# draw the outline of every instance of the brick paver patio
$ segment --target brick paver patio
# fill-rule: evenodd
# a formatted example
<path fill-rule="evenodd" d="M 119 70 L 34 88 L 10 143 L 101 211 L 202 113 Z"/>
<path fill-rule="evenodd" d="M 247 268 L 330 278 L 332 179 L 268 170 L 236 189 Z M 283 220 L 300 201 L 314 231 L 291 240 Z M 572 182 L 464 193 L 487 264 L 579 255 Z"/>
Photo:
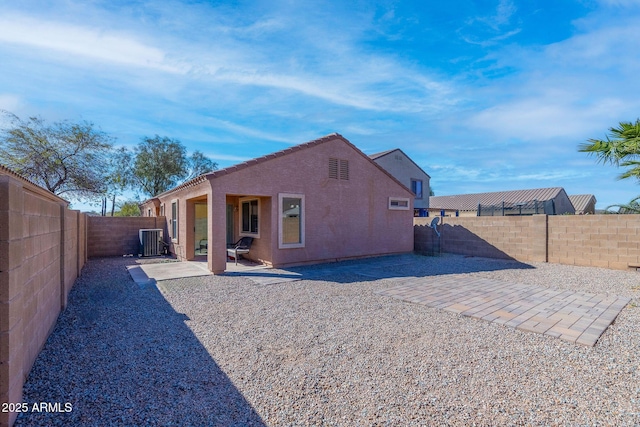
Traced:
<path fill-rule="evenodd" d="M 401 285 L 377 292 L 377 294 L 441 309 L 471 317 L 501 324 L 524 331 L 545 334 L 575 343 L 594 347 L 599 338 L 631 299 L 608 295 L 556 290 L 483 278 L 449 275 L 443 276 L 404 278 L 393 279 Z"/>
<path fill-rule="evenodd" d="M 410 265 L 414 260 L 393 257 L 375 259 L 375 263 L 359 262 L 342 264 L 332 264 L 311 268 L 302 267 L 283 270 L 263 268 L 253 268 L 230 271 L 225 274 L 245 277 L 260 285 L 270 285 L 287 282 L 325 278 L 331 281 L 331 276 L 340 273 L 353 273 L 368 279 L 393 281 L 393 287 L 376 292 L 376 294 L 440 309 L 516 328 L 523 331 L 544 334 L 582 345 L 593 346 L 630 300 L 629 298 L 609 295 L 557 290 L 541 287 L 507 282 L 474 276 L 455 274 L 413 277 L 402 276 L 396 270 L 403 265 Z M 203 274 L 201 270 L 206 267 L 193 267 L 197 274 Z M 172 263 L 161 267 L 165 269 L 181 263 Z M 157 276 L 155 280 L 160 280 L 165 276 Z M 144 280 L 149 280 L 145 274 Z"/>

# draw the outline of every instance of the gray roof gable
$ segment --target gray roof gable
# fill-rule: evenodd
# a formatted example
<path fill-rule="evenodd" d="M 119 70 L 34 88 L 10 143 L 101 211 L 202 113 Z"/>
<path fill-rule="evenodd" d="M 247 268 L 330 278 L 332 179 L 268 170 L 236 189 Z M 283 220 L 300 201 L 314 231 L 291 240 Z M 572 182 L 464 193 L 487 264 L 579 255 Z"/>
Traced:
<path fill-rule="evenodd" d="M 423 173 L 428 177 L 431 178 L 429 174 L 427 173 L 418 165 L 405 153 L 400 149 L 398 148 L 394 148 L 396 149 L 393 149 L 382 152 L 369 155 L 369 158 L 375 161 L 379 159 L 395 152 L 399 152 L 400 153 L 412 163 Z"/>
<path fill-rule="evenodd" d="M 430 208 L 443 209 L 454 209 L 464 211 L 472 211 L 477 210 L 478 204 L 487 205 L 497 205 L 503 202 L 508 203 L 526 202 L 535 200 L 542 201 L 553 199 L 557 197 L 560 193 L 565 191 L 562 187 L 554 187 L 550 188 L 546 188 L 523 190 L 505 191 L 444 196 L 432 196 L 428 199 Z"/>

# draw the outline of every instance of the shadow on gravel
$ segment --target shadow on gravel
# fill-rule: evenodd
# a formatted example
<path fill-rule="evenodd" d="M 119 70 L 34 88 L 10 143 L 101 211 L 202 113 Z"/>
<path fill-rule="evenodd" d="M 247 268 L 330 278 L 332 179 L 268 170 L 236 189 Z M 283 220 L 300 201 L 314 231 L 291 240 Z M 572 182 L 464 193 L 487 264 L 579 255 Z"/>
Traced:
<path fill-rule="evenodd" d="M 229 276 L 245 277 L 260 285 L 267 285 L 304 280 L 328 280 L 344 284 L 360 282 L 374 281 L 387 278 L 420 277 L 455 274 L 463 274 L 512 269 L 535 269 L 531 265 L 514 260 L 481 258 L 458 255 L 449 255 L 434 257 L 415 254 L 404 254 L 332 262 L 320 264 L 282 269 L 265 269 L 252 271 L 224 273 Z"/>
<path fill-rule="evenodd" d="M 135 263 L 130 259 L 90 259 L 70 294 L 68 309 L 62 313 L 54 330 L 37 360 L 25 384 L 23 401 L 31 406 L 37 402 L 60 402 L 61 412 L 26 412 L 18 417 L 15 426 L 94 425 L 121 425 L 154 426 L 158 425 L 239 426 L 265 426 L 264 422 L 185 324 L 189 320 L 186 314 L 175 312 L 155 287 L 140 289 L 129 276 L 125 266 Z M 65 402 L 72 405 L 71 412 L 64 412 Z"/>

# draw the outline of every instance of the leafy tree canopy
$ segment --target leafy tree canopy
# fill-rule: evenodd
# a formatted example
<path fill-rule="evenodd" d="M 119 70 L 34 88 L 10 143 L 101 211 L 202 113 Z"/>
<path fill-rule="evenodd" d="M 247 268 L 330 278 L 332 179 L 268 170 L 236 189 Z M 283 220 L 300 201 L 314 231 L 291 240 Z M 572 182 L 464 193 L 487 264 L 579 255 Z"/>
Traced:
<path fill-rule="evenodd" d="M 605 140 L 593 139 L 589 139 L 587 143 L 579 145 L 579 151 L 588 153 L 596 156 L 599 162 L 612 164 L 618 166 L 628 168 L 625 172 L 621 174 L 618 178 L 623 179 L 634 177 L 640 180 L 640 119 L 637 119 L 635 123 L 627 122 L 621 122 L 618 127 L 614 127 L 610 128 Z"/>
<path fill-rule="evenodd" d="M 179 140 L 156 136 L 152 138 L 145 137 L 135 149 L 135 156 L 133 168 L 133 175 L 144 193 L 150 197 L 154 197 L 174 187 L 183 181 L 193 178 L 207 172 L 217 169 L 217 164 L 204 156 L 201 152 L 195 151 L 191 157 L 187 157 L 186 149 Z"/>
<path fill-rule="evenodd" d="M 188 170 L 188 162 L 186 154 L 186 149 L 180 142 L 180 141 L 156 135 L 154 138 L 144 137 L 135 150 L 135 156 L 133 173 L 141 187 L 143 192 L 152 197 L 170 189 L 187 176 Z"/>
<path fill-rule="evenodd" d="M 0 162 L 26 178 L 56 194 L 80 198 L 91 198 L 104 191 L 107 174 L 106 160 L 113 146 L 112 138 L 95 128 L 92 123 L 84 121 L 77 123 L 65 121 L 48 124 L 40 117 L 31 117 L 25 121 L 10 113 L 2 111 L 9 119 L 10 125 L 0 131 Z"/>
<path fill-rule="evenodd" d="M 635 178 L 640 180 L 640 119 L 637 119 L 635 123 L 629 122 L 620 122 L 619 126 L 610 128 L 605 140 L 589 139 L 587 143 L 579 145 L 579 151 L 588 153 L 596 156 L 599 162 L 611 164 L 628 169 L 617 178 L 620 179 Z M 618 213 L 640 213 L 640 196 L 625 204 L 611 205 L 606 208 L 606 212 L 611 208 L 618 207 Z"/>
<path fill-rule="evenodd" d="M 187 180 L 192 179 L 203 174 L 208 173 L 212 171 L 217 170 L 218 166 L 217 163 L 208 158 L 201 152 L 196 150 L 192 154 L 189 159 L 190 167 L 190 172 Z"/>
<path fill-rule="evenodd" d="M 135 201 L 126 201 L 121 205 L 119 210 L 114 212 L 113 216 L 125 217 L 140 216 L 141 214 L 139 206 L 139 202 Z"/>

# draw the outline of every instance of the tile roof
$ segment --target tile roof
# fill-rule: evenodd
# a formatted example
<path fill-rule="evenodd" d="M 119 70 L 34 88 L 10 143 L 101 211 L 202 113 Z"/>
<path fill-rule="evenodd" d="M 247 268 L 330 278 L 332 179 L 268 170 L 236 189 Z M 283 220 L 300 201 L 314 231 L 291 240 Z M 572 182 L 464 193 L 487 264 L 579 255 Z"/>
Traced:
<path fill-rule="evenodd" d="M 272 153 L 256 158 L 219 170 L 214 171 L 204 174 L 164 192 L 153 198 L 147 199 L 143 204 L 149 201 L 184 188 L 195 186 L 208 180 L 232 173 L 264 162 L 273 159 L 277 158 L 308 148 L 330 141 L 338 139 L 342 141 L 351 147 L 394 181 L 409 192 L 412 192 L 405 185 L 369 157 L 344 137 L 338 133 L 333 133 L 314 140 L 287 148 L 283 150 Z"/>
<path fill-rule="evenodd" d="M 582 195 L 572 195 L 568 196 L 575 209 L 576 214 L 584 213 L 592 202 L 595 208 L 596 199 L 594 195 L 588 194 Z"/>
<path fill-rule="evenodd" d="M 429 199 L 429 207 L 440 209 L 454 209 L 464 211 L 473 211 L 477 210 L 478 204 L 487 205 L 497 205 L 503 202 L 510 203 L 515 203 L 526 202 L 535 200 L 542 201 L 553 199 L 565 190 L 561 187 L 555 187 L 551 188 L 546 188 L 523 190 L 506 191 L 483 193 L 443 196 L 431 196 Z"/>

